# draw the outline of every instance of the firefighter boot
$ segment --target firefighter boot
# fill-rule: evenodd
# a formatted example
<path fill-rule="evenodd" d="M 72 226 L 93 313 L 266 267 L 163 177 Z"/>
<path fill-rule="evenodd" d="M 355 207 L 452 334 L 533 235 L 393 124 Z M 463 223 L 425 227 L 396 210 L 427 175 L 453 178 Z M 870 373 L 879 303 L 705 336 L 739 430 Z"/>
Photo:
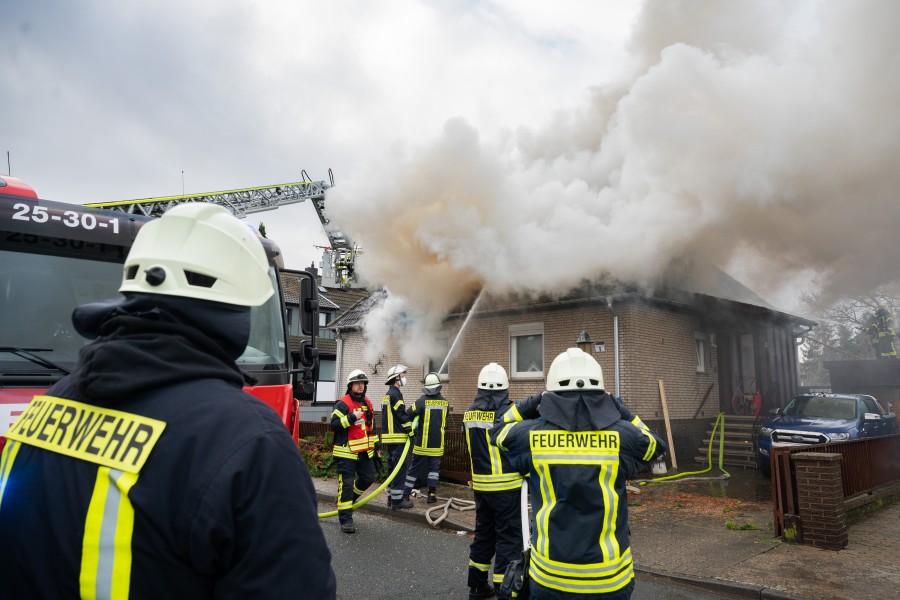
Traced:
<path fill-rule="evenodd" d="M 427 502 L 427 504 L 435 504 L 437 501 L 436 493 L 436 489 L 434 488 L 429 488 Z"/>
<path fill-rule="evenodd" d="M 476 587 L 470 587 L 469 600 L 487 600 L 495 597 L 495 592 L 494 587 L 488 584 L 484 584 Z"/>
<path fill-rule="evenodd" d="M 345 521 L 340 524 L 341 531 L 345 533 L 350 534 L 355 533 L 356 529 L 354 524 L 352 519 Z"/>
<path fill-rule="evenodd" d="M 414 504 L 408 497 L 405 498 L 401 498 L 401 500 L 392 502 L 392 510 L 413 508 Z"/>

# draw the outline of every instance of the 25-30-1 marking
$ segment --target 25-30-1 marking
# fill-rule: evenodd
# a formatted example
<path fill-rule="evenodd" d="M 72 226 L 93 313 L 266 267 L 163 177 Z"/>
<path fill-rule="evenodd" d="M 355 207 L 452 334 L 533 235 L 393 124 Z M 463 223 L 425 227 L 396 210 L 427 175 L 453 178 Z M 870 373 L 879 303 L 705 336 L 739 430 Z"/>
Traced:
<path fill-rule="evenodd" d="M 91 213 L 78 213 L 74 211 L 65 211 L 60 215 L 50 215 L 46 207 L 39 206 L 22 203 L 18 203 L 13 206 L 15 212 L 11 219 L 44 223 L 51 221 L 60 221 L 68 227 L 80 227 L 88 230 L 92 230 L 98 227 L 104 228 L 111 227 L 113 234 L 119 234 L 119 220 L 114 217 L 104 220 Z"/>

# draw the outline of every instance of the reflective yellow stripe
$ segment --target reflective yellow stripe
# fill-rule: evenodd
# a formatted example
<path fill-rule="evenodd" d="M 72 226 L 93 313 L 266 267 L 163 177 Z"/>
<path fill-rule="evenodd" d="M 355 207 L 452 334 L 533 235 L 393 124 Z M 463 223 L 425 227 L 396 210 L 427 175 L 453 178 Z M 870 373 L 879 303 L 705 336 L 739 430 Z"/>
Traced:
<path fill-rule="evenodd" d="M 421 456 L 427 456 L 438 457 L 443 456 L 444 452 L 442 447 L 435 448 L 417 447 L 419 446 L 413 448 L 413 454 Z"/>
<path fill-rule="evenodd" d="M 497 474 L 503 471 L 501 455 L 498 447 L 490 443 L 489 432 L 485 432 L 488 444 L 487 446 L 491 467 L 492 473 Z"/>
<path fill-rule="evenodd" d="M 21 444 L 13 440 L 8 439 L 5 444 L 0 460 L 0 507 L 2 507 L 2 501 L 5 489 L 9 478 L 13 463 L 21 446 Z"/>
<path fill-rule="evenodd" d="M 409 436 L 408 434 L 404 433 L 389 433 L 387 434 L 382 434 L 380 436 L 382 444 L 390 444 L 405 443 Z"/>
<path fill-rule="evenodd" d="M 134 510 L 128 495 L 139 476 L 135 473 L 129 473 L 101 466 L 98 470 L 87 514 L 82 549 L 82 559 L 79 580 L 81 597 L 90 600 L 98 598 L 125 599 L 129 597 L 132 560 L 131 548 L 134 523 Z"/>
<path fill-rule="evenodd" d="M 521 414 L 515 404 L 513 404 L 508 411 L 504 413 L 503 418 L 503 422 L 507 423 L 512 422 L 516 422 L 524 420 Z"/>
<path fill-rule="evenodd" d="M 542 499 L 541 508 L 534 514 L 536 534 L 535 544 L 533 549 L 539 549 L 544 555 L 549 555 L 549 541 L 548 537 L 549 521 L 550 512 L 556 504 L 556 497 L 552 482 L 549 466 L 546 462 L 534 462 L 534 468 L 538 475 L 539 490 Z"/>
<path fill-rule="evenodd" d="M 333 448 L 333 456 L 337 458 L 344 458 L 353 460 L 357 460 L 357 454 L 355 453 L 346 446 L 341 446 L 335 445 Z"/>
<path fill-rule="evenodd" d="M 523 477 L 520 473 L 512 472 L 510 473 L 484 474 L 473 474 L 473 482 L 494 483 L 499 483 L 517 481 L 521 484 Z"/>
<path fill-rule="evenodd" d="M 497 441 L 496 446 L 502 450 L 509 450 L 503 446 L 503 442 L 508 435 L 511 428 L 518 424 L 515 422 L 513 422 L 503 426 L 501 430 L 497 436 Z"/>
<path fill-rule="evenodd" d="M 341 411 L 336 408 L 332 413 L 332 418 L 337 417 L 343 428 L 348 428 L 351 426 L 348 418 L 348 414 Z"/>
<path fill-rule="evenodd" d="M 355 452 L 360 452 L 367 449 L 371 446 L 369 439 L 367 438 L 349 439 L 348 444 L 350 449 Z"/>
<path fill-rule="evenodd" d="M 657 445 L 655 437 L 649 432 L 649 429 L 640 429 L 641 433 L 648 438 L 648 447 L 643 457 L 644 462 L 649 462 L 653 457 L 656 451 Z"/>
<path fill-rule="evenodd" d="M 634 576 L 632 558 L 630 549 L 617 559 L 612 561 L 584 565 L 564 563 L 549 560 L 546 556 L 532 549 L 529 574 L 534 581 L 545 587 L 571 593 L 590 594 L 610 593 L 625 587 Z"/>
<path fill-rule="evenodd" d="M 632 424 L 641 429 L 643 429 L 648 430 L 649 428 L 642 421 L 639 417 L 635 415 L 631 422 Z"/>
<path fill-rule="evenodd" d="M 342 496 L 342 490 L 344 483 L 343 474 L 339 473 L 338 476 L 337 501 L 337 506 L 338 510 L 348 509 L 353 503 L 352 499 L 344 501 L 341 500 Z"/>
<path fill-rule="evenodd" d="M 478 563 L 470 559 L 469 562 L 469 566 L 474 567 L 479 570 L 485 572 L 489 571 L 490 567 L 490 564 Z"/>
<path fill-rule="evenodd" d="M 490 483 L 473 481 L 472 485 L 475 491 L 488 492 L 495 492 L 512 490 L 516 490 L 520 488 L 522 484 L 522 479 L 521 477 L 517 479 L 505 482 L 496 482 Z"/>

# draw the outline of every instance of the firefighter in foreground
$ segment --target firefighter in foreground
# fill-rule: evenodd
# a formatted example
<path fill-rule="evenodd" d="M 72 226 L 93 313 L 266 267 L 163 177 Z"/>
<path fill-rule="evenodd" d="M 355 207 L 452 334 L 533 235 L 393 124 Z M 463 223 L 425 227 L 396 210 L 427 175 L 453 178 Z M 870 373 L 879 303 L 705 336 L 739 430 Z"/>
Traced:
<path fill-rule="evenodd" d="M 274 293 L 264 251 L 254 232 L 220 206 L 197 203 L 178 206 L 142 227 L 125 262 L 121 299 L 79 306 L 71 316 L 77 332 L 94 342 L 83 348 L 74 371 L 52 386 L 45 397 L 36 397 L 7 434 L 0 470 L 0 539 L 5 550 L 0 565 L 0 585 L 6 598 L 239 598 L 335 598 L 335 582 L 328 549 L 316 515 L 317 503 L 312 480 L 287 429 L 272 409 L 241 390 L 245 380 L 235 362 L 249 342 L 251 307 L 260 305 Z"/>
<path fill-rule="evenodd" d="M 388 370 L 386 384 L 389 388 L 382 399 L 382 427 L 380 437 L 381 446 L 386 449 L 388 456 L 387 473 L 392 473 L 403 454 L 404 446 L 414 435 L 411 425 L 411 418 L 408 413 L 400 387 L 405 385 L 407 381 L 406 375 L 408 370 L 406 366 L 398 364 Z M 394 509 L 405 509 L 414 507 L 412 501 L 407 498 L 403 498 L 406 476 L 406 468 L 409 460 L 408 455 L 405 460 L 406 466 L 402 466 L 390 484 L 388 500 L 388 506 Z"/>
<path fill-rule="evenodd" d="M 403 500 L 408 501 L 412 490 L 421 474 L 422 468 L 427 466 L 428 504 L 433 504 L 437 502 L 436 490 L 439 480 L 440 465 L 444 450 L 445 428 L 450 403 L 440 394 L 442 386 L 438 373 L 431 372 L 427 374 L 424 380 L 423 394 L 408 411 L 414 422 L 418 419 L 414 433 L 413 458 L 407 473 L 403 496 Z"/>
<path fill-rule="evenodd" d="M 368 382 L 366 374 L 358 369 L 351 372 L 348 377 L 346 394 L 335 402 L 330 424 L 334 434 L 333 454 L 338 472 L 338 514 L 341 530 L 346 533 L 352 533 L 356 531 L 352 516 L 352 505 L 375 480 L 374 457 L 375 453 L 374 414 L 372 404 L 365 394 Z"/>
<path fill-rule="evenodd" d="M 611 599 L 629 599 L 635 585 L 627 513 L 626 480 L 649 468 L 649 463 L 666 451 L 665 443 L 648 429 L 636 426 L 623 418 L 612 397 L 605 392 L 601 367 L 593 357 L 576 348 L 570 348 L 555 358 L 547 373 L 547 391 L 516 404 L 491 431 L 491 439 L 521 473 L 530 475 L 531 504 L 533 512 L 529 576 L 531 597 L 535 599 L 598 596 Z"/>
<path fill-rule="evenodd" d="M 481 370 L 478 380 L 478 389 L 473 403 L 464 416 L 464 426 L 469 453 L 476 512 L 474 539 L 470 548 L 468 574 L 469 600 L 484 600 L 494 596 L 494 587 L 488 581 L 491 560 L 494 560 L 493 584 L 498 587 L 510 561 L 519 557 L 522 547 L 522 535 L 520 497 L 523 476 L 511 464 L 509 458 L 490 443 L 489 431 L 496 420 L 500 420 L 512 405 L 508 395 L 509 382 L 505 369 L 497 363 L 490 363 Z"/>

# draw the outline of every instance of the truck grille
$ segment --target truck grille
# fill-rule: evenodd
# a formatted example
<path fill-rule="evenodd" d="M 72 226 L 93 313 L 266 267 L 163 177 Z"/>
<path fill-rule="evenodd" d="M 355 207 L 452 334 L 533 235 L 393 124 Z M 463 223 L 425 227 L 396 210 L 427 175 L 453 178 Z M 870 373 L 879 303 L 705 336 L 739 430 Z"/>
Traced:
<path fill-rule="evenodd" d="M 771 437 L 773 442 L 782 443 L 809 444 L 823 444 L 829 441 L 825 435 L 820 433 L 804 431 L 776 430 L 772 432 Z"/>

